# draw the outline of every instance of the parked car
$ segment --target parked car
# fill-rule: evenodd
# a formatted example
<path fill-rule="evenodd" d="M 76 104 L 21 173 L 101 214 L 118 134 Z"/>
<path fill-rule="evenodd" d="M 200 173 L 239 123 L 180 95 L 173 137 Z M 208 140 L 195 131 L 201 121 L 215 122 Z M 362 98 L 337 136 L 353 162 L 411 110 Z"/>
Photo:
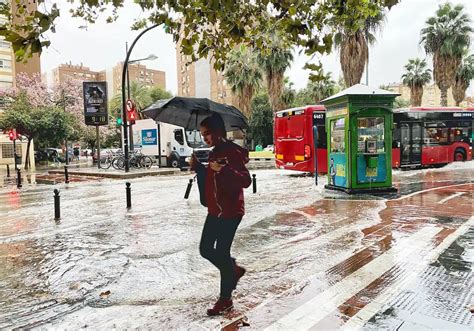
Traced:
<path fill-rule="evenodd" d="M 274 145 L 272 144 L 270 145 L 266 145 L 268 146 L 264 148 L 264 151 L 268 151 L 273 152 L 274 150 Z"/>

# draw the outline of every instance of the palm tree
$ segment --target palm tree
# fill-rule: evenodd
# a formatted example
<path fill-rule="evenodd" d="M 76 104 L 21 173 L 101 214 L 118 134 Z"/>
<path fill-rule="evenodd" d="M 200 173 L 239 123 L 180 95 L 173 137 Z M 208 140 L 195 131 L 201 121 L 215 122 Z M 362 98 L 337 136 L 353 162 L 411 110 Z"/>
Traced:
<path fill-rule="evenodd" d="M 282 35 L 276 32 L 268 32 L 268 53 L 259 53 L 257 59 L 262 68 L 265 73 L 270 101 L 274 112 L 284 109 L 287 106 L 282 99 L 282 95 L 284 88 L 284 73 L 290 66 L 293 60 L 293 56 L 289 45 L 282 36 Z"/>
<path fill-rule="evenodd" d="M 224 74 L 228 83 L 231 87 L 232 92 L 238 96 L 238 106 L 247 117 L 249 117 L 251 110 L 251 100 L 256 91 L 260 88 L 262 80 L 262 72 L 257 60 L 257 54 L 250 48 L 242 45 L 238 48 L 234 49 L 230 52 L 226 61 L 226 65 Z"/>
<path fill-rule="evenodd" d="M 348 87 L 352 86 L 359 83 L 368 59 L 369 54 L 368 45 L 373 44 L 376 39 L 374 33 L 380 28 L 385 16 L 382 6 L 375 16 L 369 17 L 366 19 L 355 19 L 359 14 L 348 12 L 344 13 L 348 18 L 343 22 L 334 23 L 334 27 L 337 31 L 334 37 L 335 47 L 339 49 L 340 53 L 340 62 L 345 84 Z"/>
<path fill-rule="evenodd" d="M 322 79 L 314 82 L 309 82 L 307 86 L 308 93 L 313 102 L 317 103 L 326 98 L 336 93 L 340 90 L 336 83 L 332 78 L 331 71 L 326 74 L 323 73 Z"/>
<path fill-rule="evenodd" d="M 424 85 L 430 82 L 431 78 L 431 70 L 427 66 L 426 61 L 418 58 L 413 59 L 409 59 L 409 63 L 405 65 L 406 72 L 402 76 L 402 83 L 410 87 L 410 104 L 413 106 L 420 106 L 422 101 L 423 91 Z"/>
<path fill-rule="evenodd" d="M 139 119 L 141 115 L 140 111 L 150 105 L 153 101 L 150 95 L 150 89 L 144 85 L 138 82 L 132 81 L 130 85 L 130 97 L 133 101 L 137 107 Z M 122 97 L 120 92 L 113 97 L 111 101 L 110 110 L 113 116 L 119 117 L 122 113 Z"/>
<path fill-rule="evenodd" d="M 473 32 L 468 15 L 464 13 L 464 8 L 461 4 L 453 7 L 449 2 L 443 5 L 440 5 L 434 17 L 430 17 L 426 22 L 426 26 L 421 31 L 422 36 L 421 41 L 427 54 L 433 55 L 433 73 L 434 79 L 441 92 L 441 106 L 447 106 L 447 91 L 455 82 L 455 77 L 461 63 L 462 56 L 470 44 L 470 34 Z"/>
<path fill-rule="evenodd" d="M 453 97 L 455 101 L 457 106 L 464 100 L 465 96 L 465 90 L 469 87 L 471 79 L 474 79 L 474 54 L 465 57 L 462 62 L 456 74 L 452 92 L 453 93 Z"/>

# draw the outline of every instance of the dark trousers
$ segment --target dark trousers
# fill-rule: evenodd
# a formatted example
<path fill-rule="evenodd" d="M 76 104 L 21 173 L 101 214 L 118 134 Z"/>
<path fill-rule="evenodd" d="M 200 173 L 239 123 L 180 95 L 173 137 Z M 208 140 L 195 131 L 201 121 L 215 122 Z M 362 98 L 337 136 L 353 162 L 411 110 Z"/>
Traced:
<path fill-rule="evenodd" d="M 235 285 L 234 262 L 230 253 L 232 243 L 237 229 L 241 221 L 242 217 L 227 219 L 220 218 L 210 215 L 208 215 L 205 222 L 200 243 L 200 255 L 212 263 L 219 269 L 221 277 L 220 288 L 220 298 L 230 298 Z"/>

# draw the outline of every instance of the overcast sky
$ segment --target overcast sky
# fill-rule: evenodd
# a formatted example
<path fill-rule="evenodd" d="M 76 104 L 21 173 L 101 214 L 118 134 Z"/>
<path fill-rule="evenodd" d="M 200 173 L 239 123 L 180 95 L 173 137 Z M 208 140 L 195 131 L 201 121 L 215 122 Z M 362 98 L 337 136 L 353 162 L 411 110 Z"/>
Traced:
<path fill-rule="evenodd" d="M 64 63 L 83 64 L 94 70 L 103 70 L 111 67 L 125 58 L 125 41 L 131 43 L 139 33 L 130 29 L 134 19 L 143 15 L 138 7 L 130 3 L 121 11 L 119 20 L 111 24 L 101 22 L 82 28 L 85 24 L 82 20 L 71 18 L 66 10 L 61 11 L 61 17 L 57 19 L 57 33 L 50 33 L 48 36 L 52 44 L 41 56 L 43 72 L 49 72 L 60 64 Z M 446 0 L 403 0 L 388 12 L 383 29 L 377 36 L 377 43 L 370 47 L 369 72 L 369 85 L 377 86 L 400 81 L 404 66 L 410 58 L 418 57 L 423 58 L 427 57 L 419 44 L 420 31 L 424 26 L 426 19 L 434 14 L 439 5 Z M 166 71 L 166 88 L 175 94 L 177 93 L 176 60 L 176 49 L 171 37 L 159 27 L 146 33 L 138 42 L 132 53 L 131 59 L 145 58 L 150 54 L 158 55 L 158 60 L 141 62 L 151 68 Z M 287 73 L 297 90 L 305 87 L 309 73 L 301 68 L 309 58 L 296 55 L 295 60 L 291 68 Z M 335 80 L 340 76 L 339 54 L 334 51 L 331 55 L 322 57 L 324 70 L 332 73 Z M 474 11 L 474 0 L 459 0 L 451 3 L 460 3 L 464 5 L 467 12 L 473 20 Z M 474 95 L 474 83 L 467 90 L 468 95 Z M 432 61 L 430 57 L 427 62 L 432 66 Z M 474 52 L 474 45 L 471 45 L 471 52 Z M 366 83 L 364 74 L 362 82 Z"/>

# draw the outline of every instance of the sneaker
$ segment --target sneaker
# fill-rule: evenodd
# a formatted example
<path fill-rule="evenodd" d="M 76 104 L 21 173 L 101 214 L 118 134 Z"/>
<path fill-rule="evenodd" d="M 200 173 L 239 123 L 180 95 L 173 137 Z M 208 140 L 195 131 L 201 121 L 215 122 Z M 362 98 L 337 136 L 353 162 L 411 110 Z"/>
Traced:
<path fill-rule="evenodd" d="M 246 269 L 242 267 L 237 265 L 238 264 L 234 264 L 234 266 L 235 282 L 234 289 L 236 289 L 238 281 L 239 281 L 241 277 L 243 277 L 246 272 Z"/>
<path fill-rule="evenodd" d="M 220 315 L 232 309 L 233 308 L 233 304 L 232 299 L 227 299 L 219 298 L 219 300 L 215 303 L 213 307 L 207 310 L 207 315 L 210 316 L 215 316 Z"/>

